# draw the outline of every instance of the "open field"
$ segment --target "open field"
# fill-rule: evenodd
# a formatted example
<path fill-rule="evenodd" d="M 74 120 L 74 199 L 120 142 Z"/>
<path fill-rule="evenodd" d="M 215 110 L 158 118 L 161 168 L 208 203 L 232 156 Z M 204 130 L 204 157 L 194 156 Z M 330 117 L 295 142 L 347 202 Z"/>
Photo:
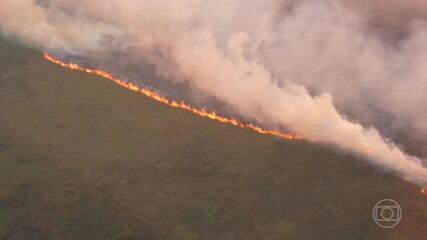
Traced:
<path fill-rule="evenodd" d="M 41 54 L 5 40 L 0 40 L 0 239 L 173 239 L 177 240 L 242 239 L 317 239 L 334 240 L 427 239 L 427 198 L 419 194 L 419 188 L 375 168 L 354 156 L 329 147 L 302 141 L 285 141 L 214 122 L 178 109 L 173 109 L 121 88 L 104 79 L 60 68 L 44 60 Z M 404 216 L 400 225 L 392 230 L 382 230 L 372 220 L 371 213 L 373 205 L 382 198 L 393 198 L 401 204 Z"/>

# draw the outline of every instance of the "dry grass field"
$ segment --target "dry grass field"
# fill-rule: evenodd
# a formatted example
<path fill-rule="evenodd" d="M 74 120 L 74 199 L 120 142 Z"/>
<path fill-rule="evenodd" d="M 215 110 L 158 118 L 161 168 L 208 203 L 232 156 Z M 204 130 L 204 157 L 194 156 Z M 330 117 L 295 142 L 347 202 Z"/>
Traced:
<path fill-rule="evenodd" d="M 367 239 L 424 240 L 427 234 L 427 197 L 421 195 L 418 188 L 374 167 L 352 155 L 333 148 L 302 141 L 285 141 L 208 120 L 184 111 L 167 107 L 138 94 L 129 91 L 101 78 L 60 68 L 44 60 L 40 53 L 3 39 L 0 42 L 0 239 L 8 240 L 47 239 L 91 239 L 204 240 L 217 239 L 221 240 L 244 239 L 353 240 Z M 380 229 L 372 220 L 371 211 L 375 203 L 384 198 L 393 198 L 401 204 L 403 211 L 403 220 L 396 228 L 389 230 Z"/>

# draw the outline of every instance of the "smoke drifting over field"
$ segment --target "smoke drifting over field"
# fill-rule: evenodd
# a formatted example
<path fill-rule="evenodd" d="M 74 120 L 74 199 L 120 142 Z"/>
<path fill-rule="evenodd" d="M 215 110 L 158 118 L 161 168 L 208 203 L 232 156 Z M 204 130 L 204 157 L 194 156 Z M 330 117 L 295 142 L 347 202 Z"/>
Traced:
<path fill-rule="evenodd" d="M 17 38 L 31 46 L 50 51 L 60 51 L 98 61 L 137 66 L 141 60 L 154 68 L 159 81 L 168 81 L 187 85 L 193 92 L 189 95 L 197 102 L 200 96 L 208 96 L 219 101 L 248 121 L 255 121 L 269 128 L 287 128 L 309 139 L 314 139 L 334 144 L 346 150 L 362 155 L 378 165 L 397 172 L 404 177 L 422 185 L 427 185 L 427 169 L 423 167 L 421 159 L 409 156 L 384 136 L 396 138 L 402 135 L 409 139 L 417 139 L 418 145 L 427 140 L 427 112 L 423 110 L 427 103 L 427 69 L 425 65 L 427 61 L 427 4 L 420 0 L 405 1 L 393 0 L 358 1 L 342 0 L 173 0 L 168 1 L 148 0 L 125 0 L 121 1 L 103 0 L 1 0 L 0 5 L 0 28 L 3 34 Z M 128 57 L 117 60 L 117 53 Z M 117 73 L 126 76 L 127 71 Z"/>

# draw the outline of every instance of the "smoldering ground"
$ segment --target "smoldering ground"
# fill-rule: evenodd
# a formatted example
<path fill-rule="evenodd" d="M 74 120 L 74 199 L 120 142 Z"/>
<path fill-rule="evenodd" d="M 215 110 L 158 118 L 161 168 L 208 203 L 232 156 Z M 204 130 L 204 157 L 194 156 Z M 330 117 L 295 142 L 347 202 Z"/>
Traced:
<path fill-rule="evenodd" d="M 427 5 L 420 0 L 406 1 L 386 1 L 310 0 L 293 1 L 289 0 L 223 0 L 215 1 L 193 0 L 165 1 L 144 0 L 108 1 L 81 0 L 72 2 L 64 0 L 8 0 L 0 2 L 0 26 L 2 33 L 40 49 L 80 56 L 91 64 L 104 67 L 139 84 L 146 84 L 143 79 L 155 79 L 150 84 L 170 94 L 190 99 L 196 104 L 205 105 L 212 101 L 248 121 L 253 121 L 270 128 L 287 128 L 307 138 L 334 144 L 344 149 L 361 155 L 378 165 L 397 172 L 423 186 L 427 183 L 427 170 L 422 166 L 425 149 L 417 148 L 427 141 L 427 114 L 423 109 L 427 102 L 424 92 L 427 87 L 425 64 L 427 57 L 425 43 L 427 39 Z M 419 158 L 405 154 L 408 150 Z"/>

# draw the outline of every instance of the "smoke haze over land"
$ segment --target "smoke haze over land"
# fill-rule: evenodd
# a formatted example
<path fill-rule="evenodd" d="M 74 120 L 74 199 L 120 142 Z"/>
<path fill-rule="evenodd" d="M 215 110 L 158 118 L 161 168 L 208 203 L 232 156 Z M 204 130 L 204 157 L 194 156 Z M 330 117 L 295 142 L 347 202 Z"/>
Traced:
<path fill-rule="evenodd" d="M 2 33 L 39 49 L 76 55 L 89 59 L 91 63 L 101 65 L 107 63 L 125 66 L 142 64 L 151 66 L 158 80 L 187 85 L 190 90 L 184 94 L 196 101 L 208 97 L 222 103 L 247 121 L 254 121 L 268 128 L 288 129 L 309 139 L 322 141 L 363 156 L 375 163 L 421 185 L 427 185 L 427 169 L 423 167 L 422 157 L 427 155 L 425 149 L 415 147 L 427 142 L 427 112 L 423 110 L 427 103 L 427 69 L 424 64 L 427 60 L 427 3 L 421 0 L 366 0 L 354 2 L 347 0 L 176 0 L 172 1 L 144 0 L 113 1 L 109 0 L 2 0 L 0 4 L 0 29 Z M 413 149 L 418 158 L 405 155 L 404 148 Z M 114 72 L 132 79 L 123 68 Z M 399 143 L 399 147 L 394 143 L 389 138 Z"/>

